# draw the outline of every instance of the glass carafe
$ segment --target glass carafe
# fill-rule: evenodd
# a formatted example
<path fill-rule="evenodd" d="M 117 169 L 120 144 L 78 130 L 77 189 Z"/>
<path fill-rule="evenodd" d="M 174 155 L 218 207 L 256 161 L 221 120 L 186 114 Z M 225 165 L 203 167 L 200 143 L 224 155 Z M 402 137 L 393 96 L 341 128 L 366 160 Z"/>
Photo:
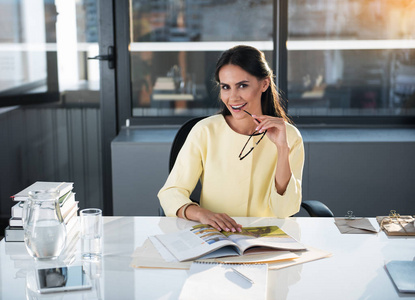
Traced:
<path fill-rule="evenodd" d="M 29 192 L 29 199 L 25 201 L 23 213 L 24 240 L 28 253 L 36 259 L 55 259 L 60 255 L 65 246 L 66 240 L 66 228 L 61 213 L 59 199 L 59 191 L 51 188 L 50 190 L 36 191 Z"/>

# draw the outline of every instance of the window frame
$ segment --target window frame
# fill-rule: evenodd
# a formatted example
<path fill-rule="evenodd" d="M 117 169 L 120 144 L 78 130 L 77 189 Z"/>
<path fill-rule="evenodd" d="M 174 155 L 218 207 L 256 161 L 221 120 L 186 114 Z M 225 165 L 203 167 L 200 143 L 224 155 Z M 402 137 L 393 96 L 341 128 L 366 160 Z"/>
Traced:
<path fill-rule="evenodd" d="M 45 48 L 44 52 L 46 57 L 46 78 L 41 79 L 21 84 L 0 92 L 0 107 L 16 106 L 21 105 L 34 105 L 54 102 L 56 103 L 60 101 L 59 85 L 57 80 L 58 76 L 58 72 L 57 51 L 49 51 Z M 55 30 L 52 34 L 46 35 L 46 48 L 48 43 L 56 43 L 56 39 L 51 38 L 51 36 L 56 36 L 56 30 L 52 27 L 48 28 L 48 23 L 45 22 L 46 30 Z M 55 5 L 46 5 L 45 1 L 43 1 L 43 5 L 46 12 L 57 15 Z M 36 89 L 46 90 L 44 91 L 36 91 Z M 17 7 L 19 3 L 14 3 Z"/>
<path fill-rule="evenodd" d="M 118 132 L 127 122 L 131 125 L 179 125 L 196 116 L 132 116 L 131 89 L 130 54 L 128 50 L 128 46 L 130 41 L 130 21 L 124 16 L 129 16 L 129 3 L 126 1 L 115 1 L 115 31 L 117 65 L 116 70 L 117 102 L 117 116 Z M 275 73 L 275 80 L 283 99 L 284 106 L 287 112 L 289 105 L 289 99 L 287 99 L 288 79 L 287 73 L 288 67 L 288 51 L 286 45 L 288 37 L 288 0 L 273 0 L 273 29 L 274 61 L 272 67 Z M 302 126 L 343 126 L 347 127 L 360 126 L 376 126 L 374 127 L 397 126 L 402 127 L 415 126 L 415 116 L 369 116 L 364 115 L 360 116 L 290 116 L 294 124 Z"/>

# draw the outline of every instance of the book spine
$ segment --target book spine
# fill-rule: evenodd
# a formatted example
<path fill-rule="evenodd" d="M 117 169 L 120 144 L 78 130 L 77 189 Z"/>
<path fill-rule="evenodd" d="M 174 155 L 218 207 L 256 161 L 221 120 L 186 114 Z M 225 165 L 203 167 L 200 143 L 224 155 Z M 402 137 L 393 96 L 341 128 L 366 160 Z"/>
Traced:
<path fill-rule="evenodd" d="M 17 218 L 13 217 L 9 219 L 9 225 L 13 227 L 22 227 L 23 225 L 23 223 L 22 218 Z"/>
<path fill-rule="evenodd" d="M 68 213 L 64 218 L 64 223 L 67 224 L 68 224 L 68 223 L 72 217 L 77 216 L 77 212 L 79 209 L 77 202 L 76 204 L 73 208 L 73 209 L 68 212 Z"/>
<path fill-rule="evenodd" d="M 12 229 L 9 227 L 8 226 L 5 230 L 5 241 L 8 242 L 23 242 L 24 240 L 24 232 L 23 228 L 19 229 Z"/>
<path fill-rule="evenodd" d="M 23 202 L 18 202 L 18 203 L 13 206 L 12 205 L 11 212 L 11 216 L 14 217 L 18 218 L 22 218 L 23 210 Z"/>

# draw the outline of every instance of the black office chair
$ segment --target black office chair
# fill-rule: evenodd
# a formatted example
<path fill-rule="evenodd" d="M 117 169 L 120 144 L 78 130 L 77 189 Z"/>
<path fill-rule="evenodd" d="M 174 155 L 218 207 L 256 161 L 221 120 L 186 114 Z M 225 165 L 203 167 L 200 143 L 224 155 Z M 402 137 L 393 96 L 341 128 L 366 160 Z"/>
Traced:
<path fill-rule="evenodd" d="M 172 144 L 170 155 L 169 164 L 169 172 L 171 172 L 179 152 L 185 141 L 190 131 L 195 124 L 206 117 L 206 116 L 194 118 L 188 121 L 181 126 L 176 135 Z M 303 200 L 301 205 L 308 213 L 312 217 L 334 217 L 334 216 L 330 209 L 326 205 L 319 201 L 315 200 Z M 190 197 L 193 202 L 199 202 L 193 199 L 200 199 L 200 193 L 201 187 L 199 182 L 195 189 Z M 165 216 L 163 209 L 160 206 L 159 213 L 160 216 Z"/>

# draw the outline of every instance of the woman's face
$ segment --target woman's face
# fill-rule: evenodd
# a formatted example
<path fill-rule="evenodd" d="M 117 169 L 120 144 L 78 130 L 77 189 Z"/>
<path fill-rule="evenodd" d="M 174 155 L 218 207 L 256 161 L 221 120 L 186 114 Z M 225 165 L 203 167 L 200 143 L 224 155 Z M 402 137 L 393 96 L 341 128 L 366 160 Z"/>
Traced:
<path fill-rule="evenodd" d="M 250 117 L 242 110 L 245 110 L 252 114 L 260 115 L 262 114 L 261 103 L 261 94 L 269 87 L 269 79 L 258 80 L 257 78 L 236 65 L 229 64 L 223 66 L 219 71 L 218 76 L 219 74 L 220 93 L 221 99 L 231 113 L 236 119 L 240 119 Z"/>

